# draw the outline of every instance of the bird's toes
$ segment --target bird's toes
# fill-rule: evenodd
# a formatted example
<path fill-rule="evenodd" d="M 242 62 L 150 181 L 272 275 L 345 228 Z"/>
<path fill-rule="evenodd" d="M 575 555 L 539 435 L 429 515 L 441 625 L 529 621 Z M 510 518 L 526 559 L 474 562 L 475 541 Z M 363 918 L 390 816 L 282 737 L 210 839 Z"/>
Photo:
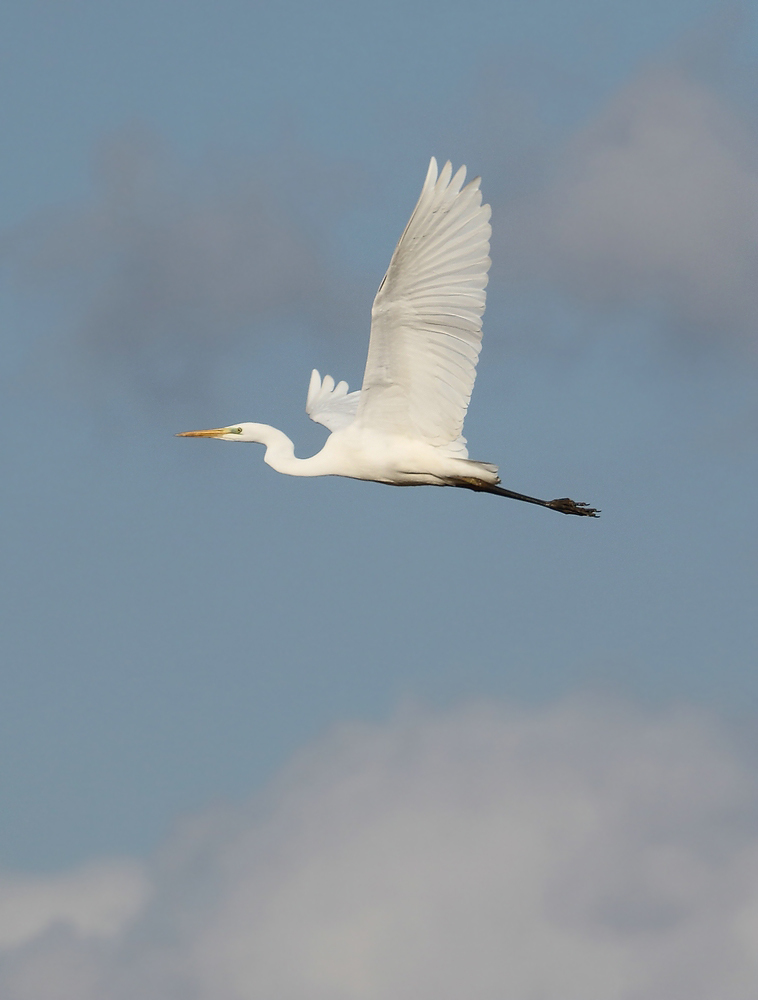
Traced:
<path fill-rule="evenodd" d="M 570 514 L 584 516 L 597 517 L 600 513 L 600 511 L 583 502 L 576 502 L 568 498 L 560 498 L 552 501 L 547 505 L 551 508 L 565 514 Z"/>

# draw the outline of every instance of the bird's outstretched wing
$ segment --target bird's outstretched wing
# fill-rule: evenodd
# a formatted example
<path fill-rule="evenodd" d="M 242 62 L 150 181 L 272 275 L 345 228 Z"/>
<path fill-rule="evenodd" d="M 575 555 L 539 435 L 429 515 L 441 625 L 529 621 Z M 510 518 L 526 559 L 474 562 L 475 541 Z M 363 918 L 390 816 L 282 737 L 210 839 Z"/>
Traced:
<path fill-rule="evenodd" d="M 326 375 L 322 380 L 318 371 L 313 369 L 309 385 L 306 404 L 306 412 L 311 419 L 325 426 L 332 432 L 351 424 L 355 417 L 360 397 L 360 391 L 348 393 L 348 385 L 344 380 L 336 384 L 330 375 Z"/>
<path fill-rule="evenodd" d="M 421 439 L 438 446 L 454 446 L 465 455 L 465 441 L 460 437 L 474 382 L 481 343 L 481 325 L 489 265 L 490 207 L 482 204 L 478 177 L 463 188 L 466 167 L 461 167 L 453 177 L 449 161 L 438 176 L 436 159 L 432 158 L 421 195 L 396 249 L 373 304 L 370 343 L 357 419 L 364 426 Z"/>

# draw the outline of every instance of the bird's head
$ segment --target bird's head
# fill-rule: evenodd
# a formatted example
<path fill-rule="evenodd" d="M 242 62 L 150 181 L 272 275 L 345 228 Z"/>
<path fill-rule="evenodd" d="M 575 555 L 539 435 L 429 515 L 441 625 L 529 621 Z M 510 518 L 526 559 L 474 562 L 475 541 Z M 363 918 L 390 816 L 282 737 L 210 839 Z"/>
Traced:
<path fill-rule="evenodd" d="M 179 433 L 175 436 L 213 438 L 228 441 L 259 442 L 260 439 L 256 432 L 260 425 L 252 423 L 240 423 L 224 427 L 205 430 L 198 430 Z"/>

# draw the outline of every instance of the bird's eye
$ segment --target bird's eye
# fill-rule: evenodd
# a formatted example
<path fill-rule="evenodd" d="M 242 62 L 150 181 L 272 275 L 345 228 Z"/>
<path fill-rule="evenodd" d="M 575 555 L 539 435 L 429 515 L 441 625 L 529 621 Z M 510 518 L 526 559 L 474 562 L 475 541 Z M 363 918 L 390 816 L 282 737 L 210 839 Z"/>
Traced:
<path fill-rule="evenodd" d="M 243 428 L 241 427 L 236 427 L 232 429 L 232 433 L 238 434 L 242 434 L 243 432 Z"/>

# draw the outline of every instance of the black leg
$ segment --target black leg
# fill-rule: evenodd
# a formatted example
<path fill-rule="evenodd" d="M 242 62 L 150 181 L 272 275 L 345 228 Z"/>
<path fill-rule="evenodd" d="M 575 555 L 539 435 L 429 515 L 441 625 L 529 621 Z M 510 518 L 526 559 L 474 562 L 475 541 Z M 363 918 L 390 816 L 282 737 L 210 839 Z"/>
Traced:
<path fill-rule="evenodd" d="M 486 492 L 542 506 L 562 513 L 583 516 L 597 517 L 600 511 L 581 502 L 576 502 L 568 498 L 562 498 L 550 501 L 546 501 L 509 490 L 499 486 L 487 484 L 480 480 L 470 479 L 457 480 L 454 485 L 480 492 Z"/>

